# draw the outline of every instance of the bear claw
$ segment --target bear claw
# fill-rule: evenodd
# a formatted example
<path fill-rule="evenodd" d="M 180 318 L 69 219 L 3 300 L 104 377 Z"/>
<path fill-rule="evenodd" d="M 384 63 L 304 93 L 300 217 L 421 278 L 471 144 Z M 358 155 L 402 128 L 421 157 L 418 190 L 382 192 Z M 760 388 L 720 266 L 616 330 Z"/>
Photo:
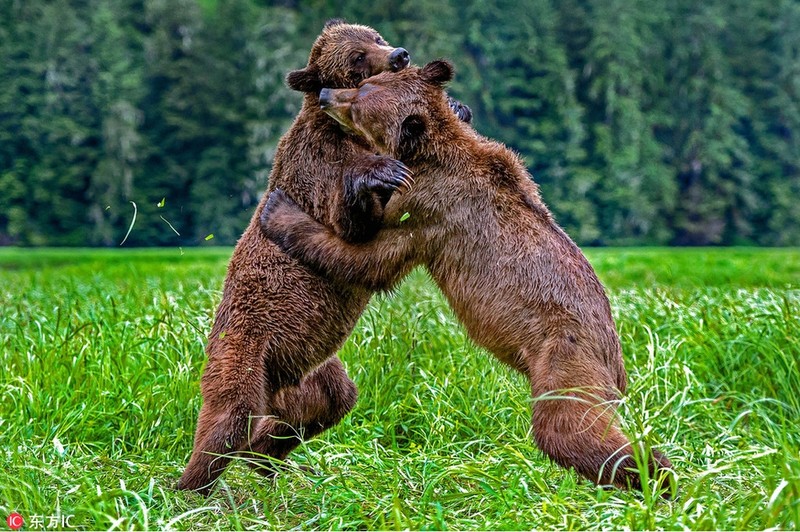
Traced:
<path fill-rule="evenodd" d="M 365 191 L 376 192 L 386 194 L 390 194 L 397 190 L 403 189 L 407 191 L 410 190 L 414 182 L 411 170 L 404 164 L 400 161 L 387 157 L 381 157 L 373 169 L 365 175 L 360 188 Z"/>

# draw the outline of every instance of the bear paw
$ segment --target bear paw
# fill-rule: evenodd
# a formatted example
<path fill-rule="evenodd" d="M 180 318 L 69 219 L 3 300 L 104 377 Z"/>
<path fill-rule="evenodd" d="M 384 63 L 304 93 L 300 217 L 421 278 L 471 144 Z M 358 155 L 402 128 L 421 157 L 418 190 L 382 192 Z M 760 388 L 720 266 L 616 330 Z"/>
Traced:
<path fill-rule="evenodd" d="M 451 109 L 461 121 L 465 123 L 470 124 L 472 120 L 472 113 L 471 108 L 457 100 L 449 96 L 447 97 L 449 106 Z"/>
<path fill-rule="evenodd" d="M 378 195 L 385 204 L 394 192 L 400 189 L 410 190 L 414 182 L 411 170 L 402 162 L 392 158 L 384 156 L 375 155 L 370 158 L 368 167 L 362 174 L 356 185 L 358 196 L 374 193 Z"/>
<path fill-rule="evenodd" d="M 285 235 L 284 219 L 298 211 L 302 212 L 299 207 L 283 190 L 276 188 L 270 194 L 260 216 L 260 223 L 262 230 L 268 238 L 281 245 Z"/>

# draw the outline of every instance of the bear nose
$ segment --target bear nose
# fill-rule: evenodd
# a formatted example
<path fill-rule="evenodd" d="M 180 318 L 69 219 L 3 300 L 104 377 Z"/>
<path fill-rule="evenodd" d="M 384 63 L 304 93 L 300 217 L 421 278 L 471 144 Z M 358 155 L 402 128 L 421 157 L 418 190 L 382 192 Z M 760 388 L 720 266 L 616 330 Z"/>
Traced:
<path fill-rule="evenodd" d="M 408 52 L 403 48 L 397 48 L 390 54 L 389 58 L 389 62 L 392 71 L 399 71 L 405 68 L 410 62 L 410 56 Z"/>
<path fill-rule="evenodd" d="M 320 92 L 319 97 L 319 101 L 321 109 L 325 109 L 331 106 L 332 102 L 332 93 L 331 89 L 327 88 L 323 88 Z"/>

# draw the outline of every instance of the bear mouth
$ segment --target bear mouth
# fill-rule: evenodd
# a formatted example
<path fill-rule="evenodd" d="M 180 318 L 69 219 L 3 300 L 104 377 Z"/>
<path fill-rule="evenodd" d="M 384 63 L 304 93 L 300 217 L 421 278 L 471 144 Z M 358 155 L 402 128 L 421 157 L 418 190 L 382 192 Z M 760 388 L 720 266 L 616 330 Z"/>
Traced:
<path fill-rule="evenodd" d="M 349 90 L 324 88 L 320 91 L 319 98 L 319 104 L 321 109 L 329 116 L 335 120 L 346 132 L 357 133 L 357 130 L 350 116 L 350 110 L 351 104 L 349 100 L 352 96 Z"/>
<path fill-rule="evenodd" d="M 326 114 L 335 120 L 343 131 L 349 134 L 360 134 L 360 132 L 356 130 L 353 126 L 342 120 L 341 120 L 339 116 L 334 113 L 325 110 Z"/>

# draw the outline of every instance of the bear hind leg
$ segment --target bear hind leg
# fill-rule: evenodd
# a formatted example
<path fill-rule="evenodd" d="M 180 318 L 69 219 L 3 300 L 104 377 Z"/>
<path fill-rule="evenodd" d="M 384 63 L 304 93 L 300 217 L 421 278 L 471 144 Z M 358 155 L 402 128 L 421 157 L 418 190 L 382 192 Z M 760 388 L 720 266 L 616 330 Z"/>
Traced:
<path fill-rule="evenodd" d="M 235 452 L 243 447 L 248 439 L 256 415 L 263 410 L 262 406 L 243 401 L 230 406 L 220 405 L 212 399 L 204 402 L 199 415 L 193 451 L 189 461 L 177 485 L 178 489 L 194 491 L 207 496 L 217 479 L 226 468 Z"/>
<path fill-rule="evenodd" d="M 354 407 L 357 397 L 357 387 L 347 375 L 339 357 L 333 356 L 302 378 L 298 385 L 281 388 L 271 399 L 269 411 L 273 414 L 259 420 L 247 450 L 239 455 L 247 455 L 247 462 L 253 469 L 266 476 L 273 476 L 277 471 L 274 460 L 281 461 L 304 440 L 311 439 L 335 425 Z"/>
<path fill-rule="evenodd" d="M 581 352 L 574 343 L 564 341 L 551 346 L 551 351 L 543 353 L 531 367 L 530 377 L 534 399 L 532 421 L 534 439 L 541 450 L 559 465 L 576 470 L 579 474 L 600 485 L 612 485 L 624 489 L 642 489 L 642 481 L 630 441 L 620 430 L 615 419 L 617 393 L 614 385 L 615 381 L 602 367 L 586 362 L 592 359 Z M 654 448 L 648 466 L 650 478 L 660 478 L 662 488 L 673 479 L 666 470 L 673 469 L 670 461 Z"/>

